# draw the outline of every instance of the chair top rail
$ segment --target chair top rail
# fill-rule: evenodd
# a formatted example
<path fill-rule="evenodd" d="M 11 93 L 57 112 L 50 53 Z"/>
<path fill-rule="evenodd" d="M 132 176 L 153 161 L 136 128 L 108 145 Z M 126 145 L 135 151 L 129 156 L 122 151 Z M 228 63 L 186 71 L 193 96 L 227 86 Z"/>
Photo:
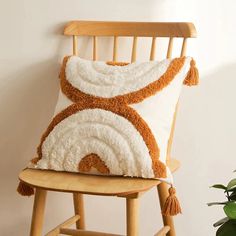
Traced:
<path fill-rule="evenodd" d="M 195 27 L 193 23 L 185 22 L 128 22 L 120 21 L 122 22 L 114 21 L 84 21 L 81 20 L 77 21 L 72 21 L 67 24 L 64 30 L 64 35 L 89 36 L 124 36 L 130 37 L 128 36 L 147 37 L 173 37 L 192 38 L 196 37 L 197 33 Z"/>

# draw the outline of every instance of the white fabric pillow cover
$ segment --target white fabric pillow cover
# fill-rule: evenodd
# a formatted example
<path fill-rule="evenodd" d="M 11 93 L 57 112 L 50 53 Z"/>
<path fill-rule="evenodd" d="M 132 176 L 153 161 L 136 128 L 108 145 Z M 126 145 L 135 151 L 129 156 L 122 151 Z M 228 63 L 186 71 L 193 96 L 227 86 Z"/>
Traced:
<path fill-rule="evenodd" d="M 138 62 L 127 64 L 119 63 L 115 64 L 98 61 L 90 61 L 74 56 L 64 58 L 60 76 L 61 87 L 55 111 L 54 118 L 42 137 L 38 150 L 38 158 L 32 160 L 29 167 L 39 169 L 49 169 L 58 171 L 79 172 L 91 174 L 116 175 L 149 178 L 157 178 L 172 183 L 172 178 L 170 172 L 166 166 L 167 145 L 171 130 L 172 122 L 176 106 L 181 90 L 182 84 L 195 85 L 195 82 L 191 82 L 186 70 L 193 66 L 193 60 L 189 57 L 184 57 L 172 59 L 166 59 L 162 61 Z"/>

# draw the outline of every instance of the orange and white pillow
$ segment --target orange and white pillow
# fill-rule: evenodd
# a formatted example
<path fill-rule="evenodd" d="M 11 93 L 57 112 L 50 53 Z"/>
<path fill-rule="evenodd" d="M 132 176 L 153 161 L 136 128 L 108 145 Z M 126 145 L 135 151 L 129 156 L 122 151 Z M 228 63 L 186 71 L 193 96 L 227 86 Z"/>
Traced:
<path fill-rule="evenodd" d="M 184 57 L 172 59 L 167 59 L 162 61 L 138 62 L 130 64 L 124 63 L 109 63 L 98 61 L 90 61 L 74 56 L 64 58 L 60 75 L 61 87 L 54 118 L 43 135 L 38 150 L 38 157 L 32 160 L 29 167 L 39 169 L 49 169 L 58 171 L 79 172 L 91 174 L 116 175 L 149 178 L 158 178 L 172 182 L 170 173 L 166 165 L 166 156 L 167 146 L 176 105 L 181 91 L 182 84 L 193 85 L 197 84 L 195 63 L 190 57 Z"/>

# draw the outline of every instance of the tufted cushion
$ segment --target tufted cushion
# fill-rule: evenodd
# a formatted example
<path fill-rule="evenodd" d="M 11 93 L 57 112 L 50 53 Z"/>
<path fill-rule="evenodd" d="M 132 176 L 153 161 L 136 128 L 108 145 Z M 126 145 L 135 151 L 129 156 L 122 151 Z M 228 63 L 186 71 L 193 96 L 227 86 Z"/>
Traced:
<path fill-rule="evenodd" d="M 166 164 L 167 143 L 170 135 L 173 117 L 182 86 L 186 81 L 186 69 L 190 68 L 191 57 L 168 59 L 162 61 L 138 62 L 129 64 L 123 63 L 117 65 L 99 61 L 90 61 L 74 56 L 64 58 L 60 75 L 60 82 L 61 86 L 57 104 L 55 110 L 55 115 L 42 137 L 38 149 L 38 157 L 31 162 L 29 167 L 40 169 L 50 169 L 58 171 L 81 172 L 89 174 L 118 175 L 135 177 L 167 179 L 169 182 L 171 177 Z"/>

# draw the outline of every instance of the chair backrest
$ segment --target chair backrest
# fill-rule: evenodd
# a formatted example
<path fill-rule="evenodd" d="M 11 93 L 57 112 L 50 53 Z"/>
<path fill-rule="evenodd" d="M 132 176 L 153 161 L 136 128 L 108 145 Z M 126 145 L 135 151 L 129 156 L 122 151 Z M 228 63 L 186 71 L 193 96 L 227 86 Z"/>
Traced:
<path fill-rule="evenodd" d="M 113 56 L 112 61 L 117 61 L 118 47 L 118 37 L 132 37 L 133 41 L 131 55 L 131 63 L 136 61 L 138 37 L 151 37 L 152 41 L 150 47 L 150 60 L 155 60 L 155 56 L 156 44 L 157 38 L 168 38 L 169 41 L 167 49 L 166 58 L 171 58 L 173 49 L 174 38 L 182 38 L 183 40 L 181 49 L 180 56 L 185 56 L 187 47 L 187 39 L 196 37 L 197 35 L 195 27 L 192 23 L 182 22 L 117 22 L 95 21 L 70 21 L 66 26 L 64 30 L 64 35 L 72 36 L 73 40 L 73 55 L 78 55 L 78 36 L 89 36 L 93 37 L 93 60 L 97 60 L 97 38 L 103 36 L 113 37 Z M 167 154 L 167 159 L 169 159 L 174 131 L 177 108 L 175 114 L 173 121 L 171 134 L 169 140 Z"/>

